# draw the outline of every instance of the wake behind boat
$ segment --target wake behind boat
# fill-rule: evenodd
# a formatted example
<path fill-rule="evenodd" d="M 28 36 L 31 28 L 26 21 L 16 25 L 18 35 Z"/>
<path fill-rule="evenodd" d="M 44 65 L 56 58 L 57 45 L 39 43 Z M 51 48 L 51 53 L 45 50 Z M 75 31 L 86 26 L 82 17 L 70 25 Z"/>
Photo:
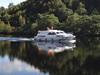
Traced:
<path fill-rule="evenodd" d="M 51 42 L 55 41 L 64 42 L 68 42 L 72 43 L 76 42 L 75 38 L 76 36 L 71 33 L 65 33 L 64 31 L 60 30 L 53 30 L 53 27 L 50 28 L 52 29 L 48 28 L 46 29 L 48 30 L 38 31 L 37 37 L 36 35 L 34 38 L 34 40 L 37 41 L 43 41 L 47 42 L 50 41 L 48 42 L 53 41 Z"/>
<path fill-rule="evenodd" d="M 0 37 L 0 41 L 16 41 L 14 42 L 21 41 L 34 41 L 34 38 L 24 38 L 12 37 Z"/>

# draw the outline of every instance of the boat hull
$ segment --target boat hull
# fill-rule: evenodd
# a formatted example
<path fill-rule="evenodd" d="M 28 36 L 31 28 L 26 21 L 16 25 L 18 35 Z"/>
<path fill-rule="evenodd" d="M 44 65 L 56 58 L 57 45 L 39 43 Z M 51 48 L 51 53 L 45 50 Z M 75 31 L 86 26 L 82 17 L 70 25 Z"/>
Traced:
<path fill-rule="evenodd" d="M 34 38 L 35 41 L 44 42 L 62 42 L 75 43 L 76 41 L 74 37 L 72 38 Z"/>

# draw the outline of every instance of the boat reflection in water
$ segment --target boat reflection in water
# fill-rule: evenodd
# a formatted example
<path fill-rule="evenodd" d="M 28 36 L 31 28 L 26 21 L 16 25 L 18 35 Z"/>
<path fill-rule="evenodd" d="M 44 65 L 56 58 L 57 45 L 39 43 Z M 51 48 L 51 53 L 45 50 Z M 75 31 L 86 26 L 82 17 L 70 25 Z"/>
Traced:
<path fill-rule="evenodd" d="M 74 50 L 72 49 L 76 47 L 77 46 L 73 43 L 67 43 L 53 42 L 35 42 L 35 43 L 38 47 L 38 51 L 42 51 L 40 50 L 45 51 L 48 53 L 56 53 L 61 52 L 65 50 Z"/>

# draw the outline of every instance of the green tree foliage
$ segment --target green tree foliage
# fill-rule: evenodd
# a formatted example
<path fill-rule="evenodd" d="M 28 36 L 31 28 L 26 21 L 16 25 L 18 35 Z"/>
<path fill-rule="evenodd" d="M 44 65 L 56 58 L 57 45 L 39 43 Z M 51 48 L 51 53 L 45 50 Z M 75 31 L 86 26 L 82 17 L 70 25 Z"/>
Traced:
<path fill-rule="evenodd" d="M 83 15 L 87 14 L 87 10 L 84 8 L 78 8 L 75 12 L 79 14 L 79 15 Z"/>
<path fill-rule="evenodd" d="M 73 10 L 67 8 L 66 5 L 61 1 L 63 0 L 55 0 L 53 1 L 52 1 L 50 6 L 52 10 L 53 13 L 58 17 L 60 22 L 63 22 L 67 17 L 68 16 L 72 14 L 73 14 Z"/>
<path fill-rule="evenodd" d="M 87 14 L 87 10 L 84 8 L 78 8 L 75 12 L 79 14 L 79 15 L 83 15 Z"/>
<path fill-rule="evenodd" d="M 99 31 L 100 27 L 100 15 L 86 16 L 88 15 L 80 16 L 76 14 L 73 15 L 68 17 L 66 21 L 66 29 L 74 32 L 74 33 L 78 33 L 84 35 L 95 35 L 93 34 L 97 35 L 100 34 L 100 29 Z"/>
<path fill-rule="evenodd" d="M 74 11 L 80 15 L 84 15 L 87 14 L 87 11 L 84 7 L 86 6 L 80 2 L 79 5 L 79 7 Z"/>
<path fill-rule="evenodd" d="M 8 24 L 6 24 L 2 21 L 0 19 L 0 32 L 3 32 L 8 33 L 12 31 L 12 27 Z"/>
<path fill-rule="evenodd" d="M 21 32 L 25 32 L 25 29 L 27 30 L 26 32 L 31 32 L 31 27 L 32 25 L 34 29 L 35 28 L 33 32 L 34 32 L 41 28 L 42 29 L 46 28 L 47 27 L 53 26 L 58 29 L 62 29 L 66 31 L 66 32 L 69 31 L 73 32 L 77 34 L 79 34 L 83 33 L 88 35 L 89 34 L 98 34 L 99 36 L 99 23 L 100 23 L 98 18 L 100 14 L 100 1 L 98 0 L 40 0 L 27 0 L 17 5 L 9 4 L 10 5 L 9 8 L 5 9 L 4 7 L 0 7 L 0 19 L 6 24 L 11 26 L 14 31 L 14 28 L 16 32 L 23 31 Z M 95 23 L 96 19 L 99 22 Z M 93 20 L 93 15 L 95 15 L 95 17 Z M 97 31 L 94 29 L 97 28 Z M 36 27 L 35 25 L 36 23 Z M 38 15 L 39 14 L 41 15 Z"/>
<path fill-rule="evenodd" d="M 0 20 L 0 32 L 2 32 L 4 28 L 5 23 L 4 22 Z"/>
<path fill-rule="evenodd" d="M 0 19 L 2 19 L 3 13 L 5 9 L 4 7 L 0 7 Z"/>
<path fill-rule="evenodd" d="M 8 33 L 12 32 L 12 27 L 8 24 L 7 23 L 4 27 L 3 32 Z"/>
<path fill-rule="evenodd" d="M 21 28 L 22 30 L 20 31 L 27 34 L 31 34 L 36 35 L 37 31 L 37 24 L 35 23 L 31 23 L 33 24 L 25 25 Z"/>
<path fill-rule="evenodd" d="M 74 14 L 70 16 L 69 15 L 66 21 L 66 25 L 65 23 L 66 27 L 65 25 L 67 31 L 69 32 L 74 31 L 72 32 L 76 33 L 80 31 L 80 27 L 78 27 L 82 25 L 79 24 L 79 21 L 81 21 L 80 18 L 80 16 L 76 13 Z M 67 28 L 68 28 L 68 29 L 67 30 Z M 80 23 L 81 23 L 81 22 L 80 22 Z"/>
<path fill-rule="evenodd" d="M 13 3 L 9 3 L 8 8 L 12 7 L 13 6 L 15 5 Z"/>
<path fill-rule="evenodd" d="M 92 1 L 88 0 L 79 0 L 84 3 L 89 14 L 92 14 L 90 13 L 94 11 L 94 9 L 97 9 L 100 13 L 100 4 L 99 6 L 100 1 L 98 0 L 90 0 Z"/>
<path fill-rule="evenodd" d="M 97 35 L 99 35 L 100 33 L 100 15 L 93 15 L 91 16 L 92 20 L 92 24 L 93 26 L 91 28 L 92 33 L 91 34 L 93 33 Z M 93 28 L 93 29 L 92 30 L 92 28 Z"/>
<path fill-rule="evenodd" d="M 5 9 L 2 5 L 0 8 L 0 11 L 6 10 Z"/>
<path fill-rule="evenodd" d="M 59 21 L 57 17 L 55 16 L 54 15 L 54 14 L 47 15 L 43 15 L 39 14 L 39 19 L 37 20 L 38 24 L 37 22 L 39 29 L 45 29 L 47 26 L 50 27 L 52 26 L 57 27 L 57 26 L 59 23 Z"/>
<path fill-rule="evenodd" d="M 19 19 L 19 26 L 21 26 L 25 25 L 25 18 L 23 18 L 20 14 Z"/>
<path fill-rule="evenodd" d="M 99 11 L 96 9 L 95 8 L 91 14 L 94 15 L 99 15 Z"/>
<path fill-rule="evenodd" d="M 2 20 L 6 23 L 8 23 L 10 20 L 10 15 L 7 13 L 5 13 L 2 18 Z"/>

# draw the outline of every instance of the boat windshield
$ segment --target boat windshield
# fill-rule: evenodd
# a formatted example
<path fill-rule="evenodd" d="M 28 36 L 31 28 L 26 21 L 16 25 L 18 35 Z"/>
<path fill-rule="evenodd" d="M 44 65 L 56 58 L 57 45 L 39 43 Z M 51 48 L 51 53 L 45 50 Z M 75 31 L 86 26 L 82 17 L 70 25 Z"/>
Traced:
<path fill-rule="evenodd" d="M 53 35 L 60 34 L 64 34 L 66 32 L 60 31 L 56 32 L 49 32 L 48 35 Z"/>
<path fill-rule="evenodd" d="M 48 35 L 56 35 L 56 33 L 54 32 L 49 32 Z"/>
<path fill-rule="evenodd" d="M 64 34 L 66 32 L 61 31 L 63 32 L 55 32 L 58 34 Z"/>

